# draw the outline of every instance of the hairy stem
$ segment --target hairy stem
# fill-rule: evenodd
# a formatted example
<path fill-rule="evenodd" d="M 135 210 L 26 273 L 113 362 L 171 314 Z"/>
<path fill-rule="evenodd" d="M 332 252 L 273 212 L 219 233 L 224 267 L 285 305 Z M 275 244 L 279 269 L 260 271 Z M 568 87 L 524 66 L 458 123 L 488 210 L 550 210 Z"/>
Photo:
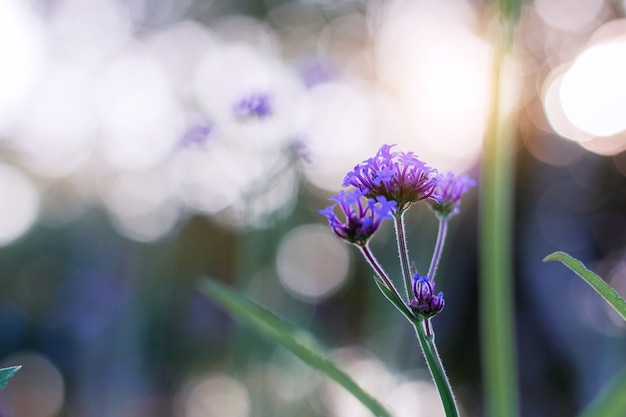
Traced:
<path fill-rule="evenodd" d="M 435 344 L 434 332 L 430 326 L 428 333 L 422 319 L 414 318 L 413 324 L 425 358 L 429 369 L 440 396 L 446 417 L 459 417 L 459 413 L 453 393 Z"/>
<path fill-rule="evenodd" d="M 443 218 L 439 218 L 439 227 L 437 239 L 431 262 L 427 276 L 434 282 L 436 272 L 441 256 L 447 232 L 447 219 Z"/>
<path fill-rule="evenodd" d="M 407 300 L 411 300 L 412 296 L 411 274 L 410 270 L 409 257 L 406 239 L 406 235 L 404 221 L 404 211 L 394 215 L 394 222 L 399 255 L 401 264 L 403 279 Z"/>

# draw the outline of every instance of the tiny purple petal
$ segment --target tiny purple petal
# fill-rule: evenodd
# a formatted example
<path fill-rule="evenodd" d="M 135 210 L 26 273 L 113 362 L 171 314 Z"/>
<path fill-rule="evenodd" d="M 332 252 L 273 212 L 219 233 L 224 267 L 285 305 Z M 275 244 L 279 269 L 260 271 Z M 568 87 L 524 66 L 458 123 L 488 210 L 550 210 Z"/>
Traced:
<path fill-rule="evenodd" d="M 366 160 L 354 167 L 353 171 L 349 172 L 344 179 L 343 186 L 352 186 L 360 190 L 368 197 L 384 196 L 388 200 L 396 201 L 398 205 L 398 211 L 404 211 L 411 203 L 429 198 L 435 189 L 437 178 L 437 171 L 429 167 L 415 155 L 411 152 L 406 153 L 392 151 L 393 145 L 384 144 L 374 157 Z"/>
<path fill-rule="evenodd" d="M 355 189 L 350 190 L 343 190 L 329 199 L 336 203 L 318 212 L 328 218 L 330 228 L 341 238 L 351 243 L 358 245 L 364 245 L 368 240 L 378 229 L 383 220 L 392 218 L 392 212 L 395 211 L 397 205 L 395 201 L 387 201 L 383 196 L 376 200 L 366 197 L 361 190 Z M 335 214 L 334 210 L 336 206 L 339 206 L 345 215 L 346 221 L 342 223 Z"/>
<path fill-rule="evenodd" d="M 434 294 L 434 282 L 426 276 L 420 276 L 417 272 L 413 277 L 413 292 L 414 298 L 409 302 L 409 306 L 415 314 L 419 314 L 427 318 L 431 317 L 439 313 L 445 307 L 445 301 L 443 297 L 443 293 L 439 292 L 436 297 Z"/>
<path fill-rule="evenodd" d="M 475 181 L 471 180 L 467 174 L 456 176 L 450 171 L 445 174 L 439 174 L 437 178 L 437 183 L 434 192 L 430 201 L 431 208 L 441 217 L 449 217 L 458 213 L 461 198 L 470 188 L 476 185 Z"/>

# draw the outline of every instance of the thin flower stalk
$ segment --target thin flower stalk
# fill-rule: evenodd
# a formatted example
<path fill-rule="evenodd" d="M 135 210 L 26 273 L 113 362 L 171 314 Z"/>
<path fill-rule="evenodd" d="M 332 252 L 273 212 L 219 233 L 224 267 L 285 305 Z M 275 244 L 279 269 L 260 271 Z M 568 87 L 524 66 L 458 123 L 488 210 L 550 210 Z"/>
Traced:
<path fill-rule="evenodd" d="M 438 235 L 427 277 L 428 276 L 431 280 L 435 281 L 435 276 L 439 262 L 440 261 L 447 233 L 447 219 L 443 218 L 440 218 L 439 222 Z"/>
<path fill-rule="evenodd" d="M 404 222 L 404 213 L 396 213 L 394 216 L 394 223 L 399 256 L 400 260 L 404 286 L 407 298 L 407 299 L 411 300 L 411 274 L 409 262 L 409 256 L 406 238 L 406 234 Z"/>

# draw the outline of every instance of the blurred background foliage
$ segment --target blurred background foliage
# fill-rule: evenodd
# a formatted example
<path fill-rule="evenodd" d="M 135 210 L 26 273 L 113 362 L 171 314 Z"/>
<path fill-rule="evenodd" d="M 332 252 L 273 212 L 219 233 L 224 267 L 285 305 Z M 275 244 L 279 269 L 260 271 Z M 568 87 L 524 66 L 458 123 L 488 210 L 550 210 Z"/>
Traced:
<path fill-rule="evenodd" d="M 340 364 L 399 416 L 443 415 L 411 330 L 378 293 L 366 264 L 330 232 L 317 212 L 338 189 L 346 172 L 385 143 L 395 143 L 438 168 L 478 176 L 487 105 L 492 10 L 486 1 L 339 0 L 259 1 L 182 0 L 3 0 L 0 5 L 0 357 L 3 365 L 24 365 L 0 397 L 1 417 L 157 416 L 207 417 L 368 415 L 338 387 L 317 375 L 291 355 L 239 327 L 196 290 L 205 275 L 230 284 L 315 334 L 334 351 Z M 540 262 L 546 254 L 563 249 L 586 263 L 622 294 L 626 295 L 626 45 L 625 2 L 614 0 L 539 0 L 523 3 L 513 67 L 516 81 L 508 111 L 517 114 L 516 252 L 516 325 L 520 371 L 522 416 L 573 416 L 621 369 L 626 359 L 626 328 L 600 298 L 565 268 Z M 461 214 L 453 220 L 437 283 L 446 295 L 447 309 L 435 318 L 439 349 L 465 416 L 482 415 L 476 288 L 476 191 L 464 200 Z M 427 268 L 436 234 L 436 220 L 425 207 L 414 207 L 408 215 L 409 248 L 419 270 Z M 393 229 L 387 224 L 371 242 L 383 265 L 397 276 Z"/>

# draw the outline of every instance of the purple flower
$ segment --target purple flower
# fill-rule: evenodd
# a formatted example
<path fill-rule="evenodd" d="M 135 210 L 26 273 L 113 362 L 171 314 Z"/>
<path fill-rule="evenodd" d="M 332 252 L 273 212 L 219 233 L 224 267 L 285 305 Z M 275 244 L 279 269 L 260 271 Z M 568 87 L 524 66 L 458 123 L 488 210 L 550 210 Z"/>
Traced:
<path fill-rule="evenodd" d="M 360 190 L 368 197 L 374 198 L 382 195 L 388 200 L 393 200 L 397 201 L 399 213 L 406 210 L 410 204 L 430 197 L 434 191 L 437 179 L 437 171 L 429 167 L 411 152 L 392 152 L 391 148 L 396 145 L 383 145 L 374 157 L 364 161 L 346 175 L 343 185 L 347 186 L 351 185 Z"/>
<path fill-rule="evenodd" d="M 185 133 L 181 141 L 181 145 L 184 147 L 201 146 L 206 144 L 210 136 L 213 129 L 213 123 L 207 121 L 205 122 L 197 123 L 190 127 Z"/>
<path fill-rule="evenodd" d="M 295 159 L 308 163 L 312 163 L 310 150 L 305 136 L 297 136 L 292 142 L 288 144 L 286 151 Z"/>
<path fill-rule="evenodd" d="M 427 318 L 431 317 L 439 313 L 445 307 L 445 301 L 443 297 L 443 293 L 439 292 L 435 297 L 434 292 L 434 282 L 426 276 L 420 276 L 417 272 L 413 277 L 413 291 L 414 299 L 410 300 L 408 305 L 414 313 L 419 314 Z"/>
<path fill-rule="evenodd" d="M 270 97 L 267 93 L 253 93 L 241 99 L 241 100 L 234 105 L 233 109 L 235 117 L 239 119 L 257 118 L 261 119 L 272 114 L 272 109 Z"/>
<path fill-rule="evenodd" d="M 319 57 L 311 57 L 300 62 L 299 66 L 300 72 L 308 89 L 315 87 L 317 85 L 334 80 L 337 76 L 339 72 L 337 66 L 333 61 Z"/>
<path fill-rule="evenodd" d="M 362 246 L 365 245 L 368 240 L 378 229 L 381 223 L 385 219 L 392 219 L 392 214 L 396 208 L 396 202 L 387 200 L 384 196 L 378 196 L 375 201 L 373 198 L 366 198 L 364 194 L 358 189 L 351 190 L 343 190 L 329 199 L 336 203 L 318 212 L 328 218 L 329 225 L 336 235 L 350 243 Z M 334 214 L 334 209 L 338 204 L 347 219 L 344 223 Z"/>
<path fill-rule="evenodd" d="M 446 218 L 459 213 L 459 206 L 461 198 L 470 188 L 476 185 L 475 181 L 471 180 L 466 174 L 455 176 L 452 172 L 438 175 L 437 184 L 431 199 L 429 201 L 431 207 L 439 217 Z"/>

